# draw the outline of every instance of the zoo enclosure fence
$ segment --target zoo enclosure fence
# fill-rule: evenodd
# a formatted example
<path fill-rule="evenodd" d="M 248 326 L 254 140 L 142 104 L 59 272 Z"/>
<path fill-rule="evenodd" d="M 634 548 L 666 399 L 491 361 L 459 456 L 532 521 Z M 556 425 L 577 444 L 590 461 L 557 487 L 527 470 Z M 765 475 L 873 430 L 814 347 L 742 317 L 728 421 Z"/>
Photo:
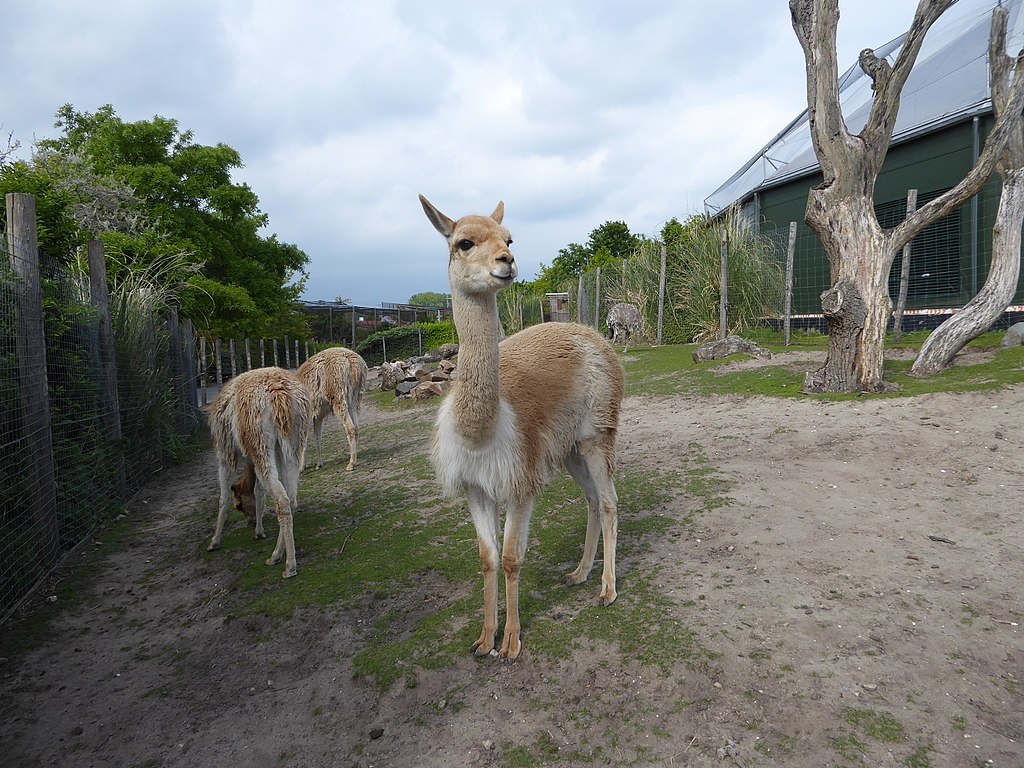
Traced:
<path fill-rule="evenodd" d="M 7 620 L 26 595 L 43 580 L 66 554 L 88 540 L 97 523 L 118 510 L 159 470 L 168 466 L 192 444 L 200 420 L 194 385 L 194 353 L 191 322 L 179 322 L 175 314 L 157 315 L 141 296 L 108 296 L 102 243 L 89 242 L 89 275 L 70 269 L 66 257 L 39 251 L 32 195 L 6 195 L 7 230 L 0 246 L 0 563 L 0 623 Z"/>

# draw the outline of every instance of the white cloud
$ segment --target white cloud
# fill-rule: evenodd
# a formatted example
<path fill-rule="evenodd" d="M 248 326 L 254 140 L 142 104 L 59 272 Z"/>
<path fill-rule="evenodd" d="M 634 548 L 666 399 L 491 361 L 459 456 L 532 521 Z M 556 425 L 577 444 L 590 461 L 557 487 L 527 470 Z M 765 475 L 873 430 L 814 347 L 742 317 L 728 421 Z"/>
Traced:
<path fill-rule="evenodd" d="M 422 192 L 450 216 L 489 211 L 504 198 L 522 275 L 529 278 L 569 242 L 584 242 L 591 230 L 608 220 L 623 220 L 636 232 L 653 235 L 665 219 L 701 210 L 703 200 L 804 107 L 803 59 L 784 0 L 737 0 L 716 4 L 693 0 L 498 3 L 469 0 L 430 4 L 406 0 L 373 3 L 257 0 L 88 3 L 22 3 L 4 11 L 8 60 L 33 62 L 0 82 L 0 128 L 27 144 L 53 134 L 53 113 L 66 102 L 89 112 L 109 102 L 126 121 L 171 116 L 203 143 L 226 143 L 239 151 L 246 165 L 237 176 L 259 195 L 272 232 L 311 255 L 308 298 L 350 297 L 358 302 L 403 301 L 417 291 L 446 289 L 444 245 L 423 216 L 416 195 Z M 906 30 L 915 2 L 842 2 L 840 63 L 851 63 L 861 47 L 882 44 Z"/>

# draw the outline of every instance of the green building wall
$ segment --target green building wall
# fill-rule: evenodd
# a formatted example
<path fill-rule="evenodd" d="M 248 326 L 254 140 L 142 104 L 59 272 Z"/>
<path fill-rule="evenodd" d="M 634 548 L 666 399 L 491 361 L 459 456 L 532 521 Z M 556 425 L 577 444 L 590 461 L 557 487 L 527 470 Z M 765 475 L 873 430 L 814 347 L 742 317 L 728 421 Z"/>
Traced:
<path fill-rule="evenodd" d="M 908 302 L 908 309 L 953 308 L 964 306 L 984 283 L 991 257 L 992 230 L 1000 191 L 999 177 L 994 175 L 975 198 L 950 215 L 950 219 L 928 228 L 915 240 L 911 257 L 912 271 L 917 265 Z M 973 166 L 977 131 L 979 142 L 983 142 L 991 125 L 991 117 L 981 117 L 976 125 L 970 120 L 891 148 L 875 186 L 875 204 L 881 220 L 884 211 L 894 224 L 903 218 L 908 189 L 917 189 L 922 203 L 957 184 Z M 798 223 L 794 273 L 793 312 L 799 314 L 820 314 L 820 295 L 831 283 L 828 262 L 817 238 L 803 221 L 809 189 L 822 181 L 821 172 L 757 192 L 754 199 L 762 230 L 788 233 L 789 223 L 794 220 Z M 940 266 L 944 279 L 929 285 L 929 272 L 922 272 L 930 261 Z M 1022 274 L 1012 304 L 1024 304 L 1024 278 Z M 890 280 L 893 302 L 901 257 L 897 257 Z"/>

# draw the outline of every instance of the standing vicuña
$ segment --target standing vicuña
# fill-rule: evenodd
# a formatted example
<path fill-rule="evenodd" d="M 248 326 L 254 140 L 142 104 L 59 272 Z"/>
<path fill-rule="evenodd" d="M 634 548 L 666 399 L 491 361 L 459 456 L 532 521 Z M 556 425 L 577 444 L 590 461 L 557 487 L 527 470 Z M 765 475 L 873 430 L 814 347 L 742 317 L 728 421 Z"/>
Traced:
<path fill-rule="evenodd" d="M 349 447 L 350 458 L 346 469 L 350 471 L 355 467 L 357 455 L 358 417 L 362 391 L 367 374 L 367 366 L 362 357 L 353 351 L 343 347 L 335 347 L 326 349 L 312 356 L 299 367 L 296 375 L 309 392 L 313 403 L 313 433 L 317 454 L 316 469 L 322 468 L 321 437 L 323 421 L 332 411 L 344 425 Z"/>
<path fill-rule="evenodd" d="M 240 506 L 248 519 L 252 513 L 252 501 L 255 496 L 256 538 L 264 538 L 262 523 L 264 497 L 268 489 L 274 499 L 279 523 L 278 543 L 266 564 L 273 565 L 280 562 L 283 549 L 286 555 L 285 579 L 297 573 L 292 517 L 297 501 L 298 476 L 302 468 L 311 413 L 310 395 L 304 386 L 288 371 L 271 367 L 245 372 L 228 381 L 221 390 L 211 407 L 209 421 L 214 447 L 219 461 L 220 506 L 214 535 L 208 548 L 213 551 L 219 547 L 233 493 L 240 498 Z M 242 469 L 245 473 L 243 480 L 232 487 L 231 480 Z"/>
<path fill-rule="evenodd" d="M 617 529 L 617 498 L 614 483 L 615 443 L 624 378 L 622 366 L 613 348 L 594 329 L 569 323 L 547 323 L 530 327 L 502 341 L 496 293 L 513 283 L 518 271 L 508 245 L 512 243 L 508 230 L 502 227 L 503 203 L 489 216 L 469 216 L 453 221 L 420 196 L 426 216 L 449 243 L 449 271 L 454 319 L 459 335 L 458 376 L 437 415 L 431 455 L 439 480 L 448 494 L 464 489 L 477 534 L 484 578 L 484 618 L 482 632 L 472 647 L 479 656 L 492 652 L 497 626 L 497 581 L 500 504 L 507 506 L 500 563 L 505 575 L 507 613 L 500 656 L 514 660 L 521 651 L 518 600 L 520 571 L 528 541 L 529 524 L 535 500 L 559 466 L 563 464 L 585 493 L 589 511 L 582 560 L 565 582 L 576 585 L 587 579 L 594 563 L 599 537 L 603 534 L 603 567 L 600 605 L 608 605 L 616 599 L 615 556 Z"/>
<path fill-rule="evenodd" d="M 635 305 L 626 303 L 616 303 L 609 311 L 606 323 L 613 333 L 612 343 L 617 344 L 620 336 L 623 340 L 624 346 L 623 352 L 628 351 L 628 345 L 631 335 L 642 333 L 644 326 L 642 315 Z"/>

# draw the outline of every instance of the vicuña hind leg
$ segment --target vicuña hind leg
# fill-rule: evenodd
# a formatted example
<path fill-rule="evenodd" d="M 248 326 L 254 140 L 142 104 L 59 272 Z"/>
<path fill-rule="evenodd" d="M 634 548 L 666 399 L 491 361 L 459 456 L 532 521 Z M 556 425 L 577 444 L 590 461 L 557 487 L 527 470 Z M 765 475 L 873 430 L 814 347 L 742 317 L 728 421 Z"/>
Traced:
<path fill-rule="evenodd" d="M 587 579 L 593 566 L 599 537 L 603 540 L 603 568 L 600 604 L 606 607 L 616 599 L 615 555 L 617 536 L 617 497 L 612 474 L 614 463 L 614 436 L 601 435 L 579 446 L 571 452 L 564 462 L 567 469 L 582 489 L 588 501 L 588 523 L 582 558 L 576 570 L 566 576 L 566 583 L 579 584 Z"/>
<path fill-rule="evenodd" d="M 279 525 L 278 539 L 274 550 L 266 565 L 275 565 L 281 561 L 282 554 L 284 554 L 286 565 L 283 577 L 288 578 L 297 574 L 293 528 L 293 518 L 288 491 L 279 478 L 277 462 L 273 450 L 266 465 L 264 461 L 254 462 L 258 478 L 274 499 Z"/>
<path fill-rule="evenodd" d="M 497 502 L 477 487 L 467 487 L 466 492 L 471 516 L 476 530 L 484 580 L 484 597 L 483 626 L 479 637 L 471 647 L 477 656 L 484 656 L 490 654 L 494 647 L 494 640 L 497 628 L 497 580 L 498 556 L 498 534 L 499 512 Z"/>
<path fill-rule="evenodd" d="M 208 547 L 208 551 L 213 551 L 219 548 L 228 513 L 232 503 L 233 497 L 231 489 L 232 478 L 227 467 L 222 464 L 218 468 L 220 492 L 219 510 L 214 534 Z"/>
<path fill-rule="evenodd" d="M 325 416 L 318 412 L 314 417 L 312 426 L 313 430 L 313 435 L 317 453 L 317 461 L 315 466 L 316 470 L 322 468 L 322 458 L 321 443 L 323 423 Z"/>
<path fill-rule="evenodd" d="M 349 461 L 346 467 L 346 471 L 352 471 L 356 465 L 357 445 L 357 427 L 345 403 L 340 403 L 334 406 L 334 413 L 343 425 L 345 430 L 349 449 Z"/>

